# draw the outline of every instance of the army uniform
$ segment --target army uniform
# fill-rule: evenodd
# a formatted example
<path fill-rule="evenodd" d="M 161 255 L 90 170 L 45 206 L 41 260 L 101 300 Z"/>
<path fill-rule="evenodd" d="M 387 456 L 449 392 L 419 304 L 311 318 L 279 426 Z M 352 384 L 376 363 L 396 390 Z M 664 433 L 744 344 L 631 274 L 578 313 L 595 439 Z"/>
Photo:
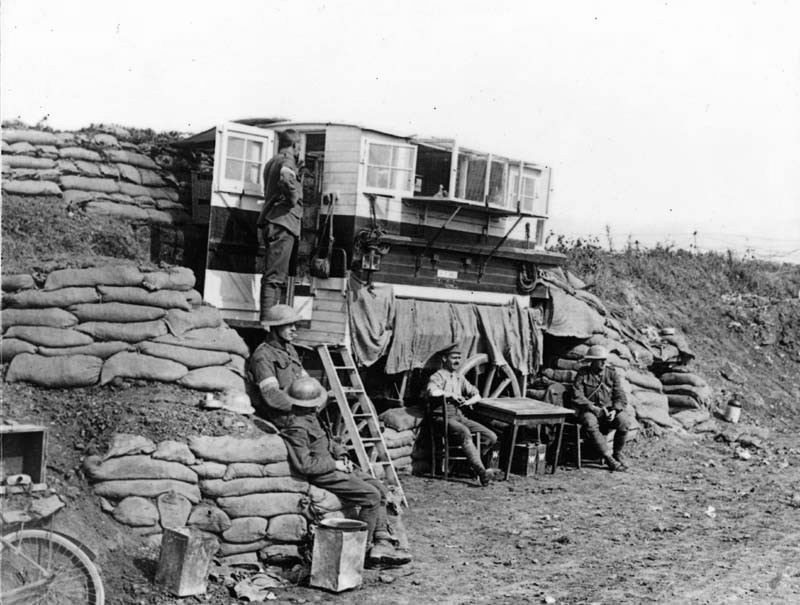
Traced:
<path fill-rule="evenodd" d="M 307 376 L 307 372 L 303 368 L 295 348 L 290 342 L 283 343 L 270 332 L 265 340 L 254 352 L 250 358 L 249 365 L 250 380 L 261 390 L 261 399 L 263 403 L 259 410 L 260 414 L 277 426 L 282 427 L 287 423 L 292 411 L 292 405 L 285 393 L 286 389 L 298 378 Z"/>
<path fill-rule="evenodd" d="M 303 213 L 302 186 L 299 168 L 291 148 L 281 149 L 265 166 L 264 171 L 265 203 L 259 215 L 257 224 L 261 231 L 266 250 L 264 267 L 261 284 L 260 303 L 261 320 L 268 309 L 279 302 L 280 288 L 286 281 L 296 253 L 297 243 L 300 236 Z"/>

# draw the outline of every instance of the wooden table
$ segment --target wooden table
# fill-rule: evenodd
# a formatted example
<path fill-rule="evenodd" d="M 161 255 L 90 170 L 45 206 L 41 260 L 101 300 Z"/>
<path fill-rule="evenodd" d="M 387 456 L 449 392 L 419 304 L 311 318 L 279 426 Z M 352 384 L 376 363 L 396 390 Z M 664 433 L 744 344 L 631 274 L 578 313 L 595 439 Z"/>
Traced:
<path fill-rule="evenodd" d="M 573 410 L 533 399 L 527 398 L 487 398 L 475 403 L 473 408 L 475 413 L 480 416 L 510 424 L 512 428 L 512 435 L 505 477 L 507 480 L 510 472 L 518 430 L 519 426 L 539 426 L 547 424 L 559 424 L 555 455 L 552 466 L 551 473 L 555 473 L 560 454 L 561 440 L 564 422 L 567 417 L 574 415 Z"/>

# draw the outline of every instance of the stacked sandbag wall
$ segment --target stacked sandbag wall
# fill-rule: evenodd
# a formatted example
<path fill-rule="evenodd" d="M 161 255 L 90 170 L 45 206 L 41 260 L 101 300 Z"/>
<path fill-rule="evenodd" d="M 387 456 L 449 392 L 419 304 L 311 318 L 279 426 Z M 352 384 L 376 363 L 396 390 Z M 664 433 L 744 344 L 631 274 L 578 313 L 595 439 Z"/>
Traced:
<path fill-rule="evenodd" d="M 390 457 L 396 470 L 400 472 L 411 472 L 414 452 L 420 435 L 420 430 L 424 416 L 424 412 L 421 408 L 412 407 L 392 408 L 380 414 L 379 418 L 382 428 L 383 437 Z"/>
<path fill-rule="evenodd" d="M 290 471 L 284 441 L 277 435 L 258 434 L 252 437 L 230 436 L 192 436 L 187 442 L 167 441 L 155 443 L 141 436 L 116 434 L 105 456 L 89 456 L 84 462 L 85 473 L 93 484 L 95 494 L 101 497 L 104 510 L 137 533 L 159 543 L 164 528 L 191 527 L 213 534 L 219 541 L 218 554 L 225 563 L 264 561 L 270 563 L 296 562 L 300 557 L 299 547 L 307 540 L 310 525 L 324 518 L 341 515 L 342 503 L 334 494 L 311 485 Z"/>
<path fill-rule="evenodd" d="M 195 277 L 191 270 L 178 267 L 144 272 L 134 265 L 115 265 L 89 268 L 56 270 L 38 281 L 44 285 L 38 289 L 32 275 L 3 275 L 2 338 L 0 342 L 0 359 L 9 365 L 4 377 L 7 382 L 25 381 L 44 387 L 60 388 L 102 385 L 124 378 L 174 382 L 193 389 L 213 391 L 245 391 L 245 363 L 250 351 L 240 336 L 226 325 L 215 307 L 203 304 L 200 294 L 194 289 Z"/>

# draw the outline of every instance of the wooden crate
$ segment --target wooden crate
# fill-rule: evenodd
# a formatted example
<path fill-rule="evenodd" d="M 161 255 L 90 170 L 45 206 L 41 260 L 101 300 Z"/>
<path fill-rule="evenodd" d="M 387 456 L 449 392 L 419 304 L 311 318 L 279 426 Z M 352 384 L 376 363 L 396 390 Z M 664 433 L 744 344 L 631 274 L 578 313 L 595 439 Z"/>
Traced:
<path fill-rule="evenodd" d="M 0 495 L 19 493 L 26 491 L 43 491 L 46 487 L 46 466 L 47 428 L 39 425 L 23 424 L 2 424 L 0 428 Z M 7 485 L 8 480 L 19 475 L 26 475 L 30 476 L 32 484 L 23 486 Z"/>

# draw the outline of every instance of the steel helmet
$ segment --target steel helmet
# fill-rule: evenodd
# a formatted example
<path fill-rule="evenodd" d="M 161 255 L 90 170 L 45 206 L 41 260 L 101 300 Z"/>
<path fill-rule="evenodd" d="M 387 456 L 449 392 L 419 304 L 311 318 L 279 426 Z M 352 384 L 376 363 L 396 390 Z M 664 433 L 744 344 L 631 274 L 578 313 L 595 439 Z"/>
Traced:
<path fill-rule="evenodd" d="M 278 304 L 269 308 L 265 314 L 265 318 L 261 320 L 261 325 L 266 328 L 281 326 L 295 323 L 302 320 L 302 319 L 292 306 L 284 304 Z"/>
<path fill-rule="evenodd" d="M 606 360 L 609 354 L 607 349 L 601 345 L 592 345 L 588 350 L 587 354 L 583 358 L 583 360 L 591 361 L 592 360 Z"/>
<path fill-rule="evenodd" d="M 289 386 L 286 395 L 292 405 L 300 407 L 310 408 L 314 408 L 318 407 L 327 400 L 328 395 L 326 391 L 319 381 L 309 376 L 305 376 L 297 379 Z"/>

